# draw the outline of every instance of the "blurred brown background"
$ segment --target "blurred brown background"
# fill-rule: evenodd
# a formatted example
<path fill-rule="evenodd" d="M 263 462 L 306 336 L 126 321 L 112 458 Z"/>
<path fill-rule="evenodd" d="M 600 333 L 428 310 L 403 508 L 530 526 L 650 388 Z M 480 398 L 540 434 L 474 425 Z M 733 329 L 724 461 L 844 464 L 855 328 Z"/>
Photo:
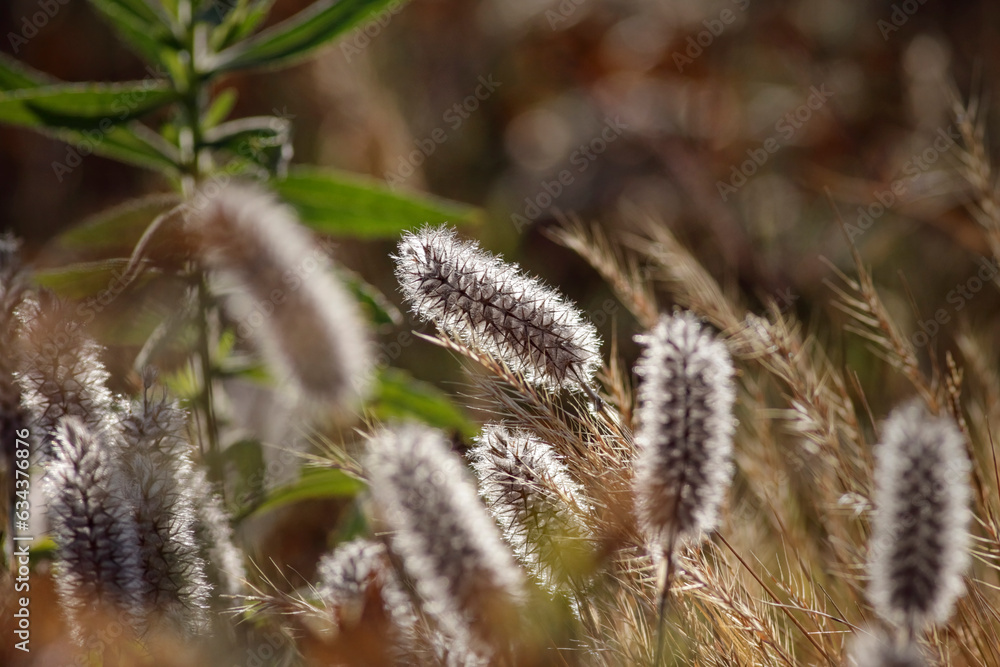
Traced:
<path fill-rule="evenodd" d="M 559 208 L 619 228 L 623 201 L 654 211 L 687 242 L 726 285 L 742 288 L 751 300 L 777 296 L 809 321 L 816 307 L 828 310 L 822 254 L 845 266 L 847 247 L 828 200 L 827 189 L 849 224 L 897 180 L 903 191 L 856 241 L 876 276 L 888 286 L 890 305 L 916 320 L 902 295 L 907 284 L 925 317 L 946 303 L 948 292 L 973 274 L 986 248 L 982 234 L 962 207 L 967 188 L 954 171 L 954 151 L 945 148 L 932 161 L 915 162 L 951 124 L 950 89 L 989 100 L 997 79 L 1000 7 L 990 2 L 887 2 L 722 0 L 701 3 L 633 0 L 414 1 L 385 21 L 360 28 L 310 62 L 277 73 L 255 72 L 222 81 L 240 92 L 234 116 L 277 113 L 294 120 L 296 161 L 329 165 L 384 178 L 412 172 L 398 187 L 424 190 L 485 207 L 489 225 L 471 233 L 562 287 L 594 313 L 609 294 L 594 272 L 541 234 Z M 136 195 L 166 188 L 156 175 L 91 155 L 60 182 L 51 165 L 66 158 L 66 145 L 20 129 L 0 127 L 0 222 L 25 238 L 36 257 L 50 237 L 97 211 Z M 83 0 L 69 0 L 24 43 L 10 35 L 27 35 L 42 10 L 38 0 L 11 0 L 0 7 L 0 49 L 64 80 L 127 80 L 145 77 L 144 68 Z M 388 262 L 389 243 L 371 243 L 340 253 L 346 262 L 391 294 L 395 289 Z M 423 376 L 440 377 L 440 357 L 408 350 L 402 362 Z M 996 311 L 996 290 L 986 289 L 960 315 Z M 277 0 L 270 23 L 306 7 L 306 0 Z M 719 183 L 736 183 L 738 169 L 755 172 L 722 198 Z M 985 127 L 993 127 L 996 114 L 988 112 Z M 761 167 L 746 161 L 766 154 Z"/>

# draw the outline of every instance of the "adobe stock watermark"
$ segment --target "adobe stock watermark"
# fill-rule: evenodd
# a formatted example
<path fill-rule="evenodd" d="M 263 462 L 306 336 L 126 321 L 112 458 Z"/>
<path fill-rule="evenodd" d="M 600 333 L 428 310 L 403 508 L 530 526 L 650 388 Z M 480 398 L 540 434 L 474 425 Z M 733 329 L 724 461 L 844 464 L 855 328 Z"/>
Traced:
<path fill-rule="evenodd" d="M 770 157 L 783 148 L 780 139 L 786 142 L 791 140 L 799 129 L 811 120 L 815 112 L 823 108 L 834 93 L 827 89 L 825 82 L 818 87 L 812 86 L 808 97 L 805 102 L 783 115 L 774 125 L 775 134 L 764 140 L 759 147 L 745 151 L 749 158 L 738 165 L 731 165 L 729 182 L 720 180 L 716 184 L 722 202 L 727 202 L 729 196 L 736 193 L 769 161 Z"/>
<path fill-rule="evenodd" d="M 437 147 L 448 140 L 449 134 L 443 126 L 433 129 L 425 138 L 414 139 L 415 149 L 404 156 L 400 156 L 396 170 L 388 172 L 385 176 L 386 184 L 393 190 L 416 172 L 419 167 L 436 151 Z M 478 77 L 478 84 L 471 94 L 447 108 L 442 115 L 442 121 L 454 132 L 458 131 L 469 117 L 480 108 L 482 102 L 486 101 L 503 83 L 494 79 L 492 74 Z"/>
<path fill-rule="evenodd" d="M 340 48 L 348 64 L 356 56 L 361 54 L 371 43 L 389 24 L 394 16 L 400 13 L 406 3 L 405 0 L 394 0 L 363 24 L 357 27 L 348 35 L 340 39 Z"/>
<path fill-rule="evenodd" d="M 13 53 L 18 54 L 21 48 L 37 35 L 58 13 L 62 7 L 68 5 L 71 0 L 37 0 L 36 5 L 39 10 L 29 15 L 23 15 L 18 33 L 8 32 L 7 37 Z"/>
<path fill-rule="evenodd" d="M 903 2 L 894 4 L 888 20 L 884 19 L 879 19 L 876 24 L 884 40 L 888 41 L 891 35 L 904 26 L 927 0 L 904 0 Z"/>
<path fill-rule="evenodd" d="M 570 18 L 587 0 L 561 0 L 555 9 L 550 8 L 546 10 L 545 15 L 551 30 L 556 30 L 561 23 L 567 22 Z"/>
<path fill-rule="evenodd" d="M 84 158 L 94 153 L 95 149 L 103 142 L 108 134 L 126 120 L 132 111 L 143 102 L 151 90 L 157 88 L 158 82 L 167 78 L 167 73 L 159 66 L 146 66 L 147 75 L 142 81 L 142 89 L 126 91 L 115 97 L 111 107 L 111 113 L 98 121 L 96 128 L 82 131 L 83 139 L 75 144 L 67 145 L 64 162 L 52 161 L 51 166 L 58 182 L 62 182 L 65 177 L 81 164 Z"/>
<path fill-rule="evenodd" d="M 915 347 L 920 348 L 930 343 L 940 331 L 942 326 L 950 322 L 953 314 L 963 309 L 984 287 L 995 279 L 1000 271 L 1000 263 L 995 259 L 980 257 L 978 263 L 979 267 L 976 273 L 964 281 L 958 284 L 947 293 L 946 300 L 951 308 L 940 308 L 935 311 L 933 318 L 923 319 L 918 322 L 920 329 L 911 335 L 911 341 Z"/>
<path fill-rule="evenodd" d="M 609 145 L 617 140 L 630 127 L 617 116 L 613 118 L 605 118 L 604 124 L 600 132 L 587 143 L 579 145 L 569 156 L 569 166 L 576 167 L 575 171 L 565 167 L 557 172 L 552 180 L 543 179 L 540 183 L 540 188 L 534 196 L 525 197 L 523 214 L 515 213 L 511 214 L 511 221 L 518 233 L 552 206 L 568 187 L 572 185 L 578 176 L 586 171 L 599 155 L 606 151 Z"/>
<path fill-rule="evenodd" d="M 940 158 L 945 153 L 955 146 L 960 137 L 958 130 L 953 125 L 946 128 L 939 128 L 932 144 L 919 154 L 913 156 L 903 165 L 902 172 L 904 176 L 893 181 L 887 189 L 873 192 L 874 201 L 866 206 L 858 206 L 856 222 L 845 224 L 845 231 L 852 242 L 872 227 L 874 223 L 896 204 L 906 191 L 907 185 L 929 170 Z"/>
<path fill-rule="evenodd" d="M 671 57 L 679 73 L 683 73 L 685 66 L 692 64 L 698 58 L 714 43 L 715 39 L 723 34 L 729 25 L 735 22 L 737 15 L 731 8 L 724 8 L 717 17 L 703 20 L 704 29 L 696 34 L 687 37 L 687 45 L 683 52 L 677 51 L 673 52 Z M 746 11 L 750 4 L 750 0 L 731 0 L 740 12 Z"/>

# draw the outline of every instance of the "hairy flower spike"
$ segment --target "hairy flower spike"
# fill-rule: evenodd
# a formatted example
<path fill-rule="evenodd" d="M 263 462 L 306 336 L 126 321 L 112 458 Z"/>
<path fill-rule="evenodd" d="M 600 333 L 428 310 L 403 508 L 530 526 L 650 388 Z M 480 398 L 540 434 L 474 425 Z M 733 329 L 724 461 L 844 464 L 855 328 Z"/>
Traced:
<path fill-rule="evenodd" d="M 971 466 L 965 450 L 963 437 L 951 418 L 932 416 L 922 404 L 914 401 L 894 410 L 883 427 L 882 442 L 876 449 L 874 513 L 869 553 L 870 599 L 877 612 L 882 618 L 917 632 L 929 623 L 944 623 L 950 616 L 956 599 L 964 592 L 963 575 L 969 563 L 970 492 L 968 479 Z"/>
<path fill-rule="evenodd" d="M 675 542 L 698 539 L 716 527 L 718 510 L 732 476 L 731 456 L 734 421 L 732 410 L 735 395 L 732 381 L 733 369 L 727 349 L 689 313 L 663 317 L 648 334 L 636 338 L 646 346 L 634 370 L 639 377 L 634 492 L 640 522 L 652 539 L 668 550 Z"/>
<path fill-rule="evenodd" d="M 88 633 L 89 616 L 95 608 L 104 614 L 125 619 L 138 632 L 144 627 L 143 604 L 147 589 L 139 556 L 139 539 L 137 527 L 128 504 L 116 494 L 117 483 L 112 466 L 113 448 L 89 431 L 82 421 L 74 417 L 66 417 L 61 420 L 53 448 L 53 458 L 45 481 L 49 502 L 48 513 L 53 536 L 58 546 L 56 582 L 60 597 L 78 639 L 83 640 Z"/>
<path fill-rule="evenodd" d="M 24 416 L 21 406 L 21 391 L 14 378 L 16 371 L 16 351 L 19 346 L 21 323 L 17 316 L 17 310 L 27 295 L 28 285 L 28 278 L 21 265 L 19 252 L 20 243 L 10 235 L 0 235 L 0 437 L 2 441 L 0 446 L 12 456 L 16 430 L 22 427 Z"/>
<path fill-rule="evenodd" d="M 380 645 L 376 651 L 386 657 L 392 656 L 395 663 L 400 663 L 414 650 L 413 641 L 417 618 L 409 598 L 388 561 L 386 548 L 383 544 L 365 539 L 357 539 L 340 546 L 322 558 L 319 565 L 320 580 L 318 590 L 320 597 L 333 613 L 339 628 L 344 632 L 352 633 L 355 641 L 361 632 L 376 632 Z"/>
<path fill-rule="evenodd" d="M 460 457 L 450 451 L 441 432 L 415 424 L 405 424 L 382 432 L 370 441 L 366 464 L 372 496 L 380 519 L 391 532 L 390 547 L 399 558 L 423 602 L 423 608 L 458 645 L 471 647 L 477 652 L 489 652 L 489 647 L 508 637 L 524 594 L 523 576 L 478 497 Z"/>
<path fill-rule="evenodd" d="M 33 427 L 42 438 L 42 455 L 46 455 L 61 419 L 67 416 L 78 417 L 90 432 L 99 437 L 112 426 L 114 399 L 106 385 L 108 374 L 99 358 L 101 348 L 97 343 L 83 335 L 80 327 L 71 314 L 69 306 L 48 295 L 42 295 L 41 300 L 25 302 L 19 312 L 24 327 L 22 351 L 18 380 L 22 393 L 22 404 L 31 418 Z"/>
<path fill-rule="evenodd" d="M 355 301 L 334 276 L 330 260 L 298 222 L 291 209 L 278 203 L 271 195 L 248 185 L 231 185 L 212 195 L 202 192 L 193 202 L 195 210 L 189 225 L 206 265 L 233 284 L 226 305 L 236 323 L 237 336 L 251 340 L 273 366 L 286 375 L 302 396 L 321 405 L 344 406 L 355 402 L 367 387 L 371 364 L 371 352 L 365 324 Z"/>
<path fill-rule="evenodd" d="M 460 240 L 452 229 L 427 227 L 416 233 L 409 233 L 400 241 L 396 264 L 396 274 L 405 297 L 412 305 L 413 312 L 424 321 L 433 321 L 442 331 L 503 361 L 514 371 L 523 374 L 530 382 L 555 388 L 587 389 L 601 364 L 600 341 L 594 326 L 585 320 L 579 310 L 555 290 L 528 276 L 515 264 L 509 264 L 482 250 L 475 242 Z"/>
<path fill-rule="evenodd" d="M 239 547 L 235 544 L 229 516 L 218 493 L 214 490 L 204 471 L 196 468 L 188 481 L 191 491 L 196 513 L 194 525 L 196 543 L 200 546 L 202 558 L 208 566 L 207 573 L 212 586 L 226 596 L 237 597 L 245 594 L 245 582 L 247 578 L 243 553 Z"/>
<path fill-rule="evenodd" d="M 894 639 L 881 633 L 875 633 L 863 632 L 856 635 L 851 647 L 849 664 L 853 667 L 928 667 L 929 663 L 917 644 L 913 642 Z"/>
<path fill-rule="evenodd" d="M 205 573 L 206 566 L 195 540 L 195 500 L 190 483 L 194 468 L 190 455 L 190 446 L 185 436 L 186 414 L 171 400 L 152 401 L 148 399 L 134 403 L 129 414 L 122 421 L 123 441 L 120 453 L 122 495 L 129 501 L 138 528 L 140 557 L 148 590 L 146 604 L 154 614 L 171 620 L 176 626 L 194 635 L 207 627 L 207 603 L 211 589 Z"/>
<path fill-rule="evenodd" d="M 590 509 L 580 486 L 570 476 L 566 467 L 549 445 L 527 431 L 509 429 L 497 424 L 486 425 L 470 455 L 479 479 L 480 493 L 518 559 L 545 585 L 551 589 L 569 580 L 584 569 L 589 559 L 591 532 L 579 517 Z"/>

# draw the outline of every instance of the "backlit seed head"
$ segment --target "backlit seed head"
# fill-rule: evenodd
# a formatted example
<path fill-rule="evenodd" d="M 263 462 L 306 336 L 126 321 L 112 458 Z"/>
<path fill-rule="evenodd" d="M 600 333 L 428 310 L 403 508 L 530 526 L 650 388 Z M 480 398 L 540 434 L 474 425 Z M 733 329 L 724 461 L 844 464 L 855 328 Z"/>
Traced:
<path fill-rule="evenodd" d="M 646 346 L 634 370 L 639 377 L 634 491 L 639 520 L 654 542 L 667 547 L 676 541 L 695 540 L 714 530 L 720 505 L 729 486 L 732 474 L 731 453 L 735 426 L 732 411 L 734 401 L 733 370 L 728 350 L 691 313 L 663 316 L 651 332 L 636 339 Z"/>
<path fill-rule="evenodd" d="M 80 418 L 64 417 L 58 426 L 46 480 L 49 519 L 53 537 L 58 547 L 56 577 L 57 589 L 77 639 L 84 640 L 88 633 L 89 616 L 95 609 L 105 615 L 126 618 L 133 631 L 142 632 L 145 621 L 145 601 L 148 591 L 140 557 L 138 528 L 128 503 L 118 495 L 113 459 L 115 447 L 89 431 Z"/>
<path fill-rule="evenodd" d="M 369 442 L 366 469 L 378 517 L 390 533 L 389 546 L 400 559 L 407 574 L 413 581 L 425 612 L 435 619 L 442 630 L 461 645 L 483 650 L 509 636 L 517 617 L 517 608 L 524 598 L 524 580 L 509 550 L 503 542 L 493 521 L 478 499 L 476 490 L 460 457 L 450 451 L 441 432 L 416 424 L 405 424 L 382 431 Z"/>
<path fill-rule="evenodd" d="M 490 512 L 501 528 L 504 537 L 520 561 L 547 587 L 554 588 L 585 568 L 589 559 L 591 532 L 580 517 L 591 509 L 581 487 L 571 477 L 566 467 L 549 445 L 527 431 L 506 428 L 498 424 L 488 424 L 469 454 L 479 479 L 479 490 Z"/>
<path fill-rule="evenodd" d="M 372 361 L 367 329 L 356 302 L 334 275 L 331 260 L 298 222 L 293 211 L 262 190 L 246 185 L 229 185 L 214 193 L 203 191 L 194 198 L 188 224 L 204 263 L 225 281 L 230 292 L 225 302 L 239 337 L 252 341 L 303 397 L 317 404 L 338 407 L 354 404 L 367 389 Z"/>
<path fill-rule="evenodd" d="M 595 328 L 576 307 L 555 290 L 527 275 L 517 266 L 482 250 L 475 242 L 462 240 L 448 227 L 426 227 L 417 232 L 404 235 L 396 256 L 396 272 L 403 294 L 420 320 L 432 321 L 444 332 L 503 361 L 514 371 L 523 374 L 530 382 L 555 388 L 579 389 L 590 384 L 601 364 L 600 341 Z"/>
<path fill-rule="evenodd" d="M 917 631 L 929 623 L 944 623 L 950 617 L 955 601 L 964 591 L 963 575 L 969 564 L 970 466 L 963 437 L 951 417 L 931 415 L 924 405 L 914 401 L 893 411 L 883 428 L 882 441 L 876 448 L 874 513 L 869 551 L 870 600 L 881 618 Z"/>

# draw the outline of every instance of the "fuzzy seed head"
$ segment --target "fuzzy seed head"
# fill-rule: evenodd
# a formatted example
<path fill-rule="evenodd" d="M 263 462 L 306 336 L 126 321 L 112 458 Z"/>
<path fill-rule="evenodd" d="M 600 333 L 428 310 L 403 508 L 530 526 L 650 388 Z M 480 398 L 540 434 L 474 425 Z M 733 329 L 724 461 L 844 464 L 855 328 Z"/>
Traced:
<path fill-rule="evenodd" d="M 297 220 L 293 211 L 260 189 L 244 185 L 230 185 L 213 195 L 203 192 L 194 198 L 188 225 L 205 264 L 219 275 L 231 290 L 226 305 L 240 338 L 247 338 L 261 350 L 267 361 L 286 377 L 301 396 L 318 405 L 342 407 L 355 403 L 367 387 L 372 363 L 366 325 L 353 298 L 333 275 L 332 263 Z"/>
<path fill-rule="evenodd" d="M 107 386 L 108 373 L 100 359 L 101 348 L 97 343 L 83 335 L 79 326 L 73 319 L 68 305 L 43 295 L 41 299 L 25 302 L 19 312 L 24 328 L 20 371 L 17 378 L 22 392 L 22 404 L 31 419 L 33 428 L 42 437 L 42 456 L 46 455 L 59 423 L 64 417 L 77 417 L 92 434 L 99 437 L 106 430 L 112 429 L 114 399 Z"/>
<path fill-rule="evenodd" d="M 362 619 L 377 617 L 391 622 L 396 642 L 413 631 L 418 620 L 409 599 L 388 561 L 385 545 L 366 539 L 357 539 L 340 546 L 322 558 L 319 565 L 320 582 L 318 589 L 321 598 L 334 613 L 340 628 L 349 629 L 361 623 Z M 368 608 L 375 603 L 376 609 Z"/>
<path fill-rule="evenodd" d="M 728 350 L 691 313 L 664 316 L 648 334 L 636 338 L 646 346 L 634 370 L 639 377 L 634 492 L 639 521 L 653 542 L 667 548 L 675 542 L 700 539 L 716 527 L 719 507 L 732 478 L 732 439 L 735 428 L 732 411 L 735 395 L 732 381 L 733 369 Z"/>
<path fill-rule="evenodd" d="M 120 461 L 123 473 L 119 476 L 122 496 L 129 502 L 139 535 L 139 553 L 148 590 L 145 602 L 151 613 L 167 620 L 180 630 L 196 635 L 207 628 L 207 603 L 211 590 L 206 574 L 206 564 L 199 552 L 194 529 L 196 517 L 195 499 L 189 482 L 194 469 L 186 434 L 186 415 L 175 402 L 163 399 L 136 401 L 122 421 L 123 434 Z"/>
<path fill-rule="evenodd" d="M 96 607 L 104 613 L 128 618 L 134 630 L 139 631 L 143 624 L 144 599 L 147 591 L 140 560 L 138 530 L 128 503 L 116 493 L 117 484 L 112 460 L 114 448 L 91 433 L 79 418 L 65 416 L 58 427 L 47 477 L 48 513 L 52 534 L 58 546 L 56 582 L 60 597 L 78 639 L 85 639 L 86 616 Z"/>
<path fill-rule="evenodd" d="M 917 631 L 930 623 L 944 623 L 950 617 L 955 601 L 964 591 L 963 576 L 969 564 L 969 524 L 971 519 L 969 477 L 971 467 L 960 431 L 949 417 L 931 415 L 923 404 L 914 401 L 894 410 L 884 425 L 881 444 L 876 448 L 874 512 L 869 550 L 869 597 L 877 613 L 888 621 Z"/>
<path fill-rule="evenodd" d="M 579 484 L 573 480 L 564 464 L 549 445 L 527 431 L 507 428 L 496 423 L 485 426 L 470 455 L 479 480 L 480 494 L 517 557 L 540 582 L 551 590 L 570 579 L 584 568 L 589 560 L 591 532 L 580 518 L 591 510 Z"/>
<path fill-rule="evenodd" d="M 594 325 L 586 321 L 580 311 L 555 290 L 528 276 L 517 266 L 482 250 L 476 242 L 460 240 L 452 229 L 445 227 L 425 227 L 418 232 L 405 235 L 395 256 L 397 277 L 406 300 L 410 302 L 414 313 L 423 321 L 433 321 L 440 330 L 503 361 L 515 372 L 522 373 L 529 382 L 554 388 L 578 389 L 590 384 L 601 363 L 599 338 Z"/>
<path fill-rule="evenodd" d="M 882 633 L 873 634 L 868 632 L 863 632 L 856 635 L 851 646 L 849 664 L 853 667 L 928 667 L 929 663 L 917 644 L 910 642 L 900 642 Z"/>
<path fill-rule="evenodd" d="M 379 518 L 390 532 L 390 549 L 399 557 L 421 600 L 424 611 L 436 620 L 440 629 L 461 645 L 484 649 L 510 633 L 524 594 L 524 580 L 509 550 L 503 542 L 491 518 L 478 499 L 475 488 L 459 456 L 450 451 L 441 432 L 416 424 L 404 424 L 381 432 L 370 441 L 366 464 L 372 496 Z"/>
<path fill-rule="evenodd" d="M 245 583 L 247 579 L 243 552 L 235 543 L 229 515 L 225 508 L 221 498 L 215 490 L 202 469 L 196 468 L 187 482 L 192 496 L 196 514 L 194 523 L 195 541 L 199 546 L 201 557 L 207 565 L 207 574 L 211 585 L 223 595 L 231 597 L 238 597 L 245 594 Z"/>

